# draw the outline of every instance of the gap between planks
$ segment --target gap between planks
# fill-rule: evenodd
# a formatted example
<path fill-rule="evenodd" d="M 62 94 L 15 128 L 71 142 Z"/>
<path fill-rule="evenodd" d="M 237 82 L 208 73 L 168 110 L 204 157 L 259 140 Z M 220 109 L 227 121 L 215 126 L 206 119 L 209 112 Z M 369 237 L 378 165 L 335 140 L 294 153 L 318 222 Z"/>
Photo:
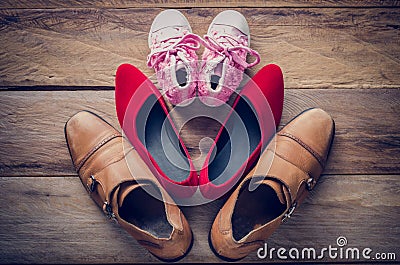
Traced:
<path fill-rule="evenodd" d="M 396 8 L 359 9 L 321 8 L 302 9 L 239 8 L 247 18 L 251 29 L 252 48 L 260 53 L 262 58 L 261 63 L 248 72 L 250 76 L 266 64 L 273 62 L 282 67 L 287 88 L 391 88 L 400 86 L 399 33 L 398 35 L 400 9 Z M 82 86 L 112 86 L 114 82 L 114 74 L 118 65 L 128 62 L 136 66 L 149 76 L 154 75 L 154 71 L 146 66 L 146 57 L 149 52 L 147 44 L 148 31 L 152 21 L 161 9 L 150 8 L 126 10 L 106 9 L 52 10 L 18 10 L 4 9 L 0 10 L 0 36 L 3 41 L 0 53 L 0 86 L 39 86 L 43 85 Z M 183 11 L 190 21 L 194 32 L 201 35 L 205 34 L 209 24 L 217 13 L 223 9 L 195 8 Z"/>
<path fill-rule="evenodd" d="M 0 256 L 0 263 L 19 262 L 28 263 L 53 263 L 62 261 L 66 263 L 91 263 L 95 260 L 107 263 L 158 262 L 152 256 L 121 228 L 107 219 L 91 199 L 78 178 L 25 178 L 8 178 L 0 177 L 0 189 L 3 195 L 0 199 Z M 338 236 L 346 236 L 351 247 L 372 247 L 376 251 L 388 251 L 400 253 L 400 231 L 398 225 L 398 210 L 400 206 L 400 175 L 383 176 L 377 175 L 359 176 L 355 179 L 351 176 L 328 176 L 323 175 L 312 193 L 296 211 L 292 219 L 277 230 L 267 241 L 270 247 L 322 247 L 335 244 Z M 182 262 L 219 262 L 208 246 L 207 235 L 215 215 L 223 204 L 225 199 L 220 199 L 208 204 L 194 207 L 182 207 L 195 235 L 193 249 Z M 261 262 L 254 252 L 242 261 Z"/>
<path fill-rule="evenodd" d="M 280 128 L 300 112 L 311 107 L 319 107 L 331 114 L 336 123 L 336 135 L 330 156 L 325 170 L 325 174 L 400 174 L 400 142 L 398 113 L 400 109 L 400 89 L 365 90 L 361 89 L 323 90 L 294 89 L 285 91 L 285 100 L 282 119 Z M 38 91 L 34 92 L 18 91 L 3 91 L 0 98 L 0 165 L 0 175 L 70 175 L 75 174 L 68 152 L 64 137 L 63 127 L 66 121 L 75 113 L 85 109 L 93 111 L 103 117 L 115 127 L 119 128 L 115 113 L 114 91 Z M 181 129 L 181 135 L 188 148 L 193 159 L 198 159 L 199 167 L 203 155 L 198 148 L 199 141 L 204 137 L 214 137 L 220 127 L 219 123 L 211 119 L 200 118 L 185 124 Z M 173 117 L 178 127 L 182 125 L 182 118 L 178 110 Z"/>
<path fill-rule="evenodd" d="M 88 0 L 78 1 L 71 0 L 61 2 L 52 0 L 46 1 L 33 1 L 23 0 L 15 1 L 5 0 L 0 3 L 0 8 L 10 8 L 27 9 L 38 8 L 42 9 L 67 8 L 116 8 L 120 9 L 129 8 L 141 8 L 145 7 L 160 8 L 192 8 L 196 7 L 219 8 L 258 7 L 265 7 L 272 8 L 276 7 L 281 8 L 304 7 L 326 7 L 343 8 L 347 7 L 352 8 L 362 7 L 363 8 L 386 7 L 395 7 L 399 6 L 399 2 L 394 0 L 386 0 L 380 1 L 376 0 L 356 1 L 344 0 L 338 1 L 298 0 L 282 1 L 284 0 L 262 1 L 258 0 L 252 1 L 224 1 L 222 5 L 219 1 L 212 1 L 208 0 L 202 1 L 188 1 L 184 0 L 172 1 L 133 1 L 115 0 L 111 3 L 107 1 L 96 1 L 95 5 L 93 2 Z"/>

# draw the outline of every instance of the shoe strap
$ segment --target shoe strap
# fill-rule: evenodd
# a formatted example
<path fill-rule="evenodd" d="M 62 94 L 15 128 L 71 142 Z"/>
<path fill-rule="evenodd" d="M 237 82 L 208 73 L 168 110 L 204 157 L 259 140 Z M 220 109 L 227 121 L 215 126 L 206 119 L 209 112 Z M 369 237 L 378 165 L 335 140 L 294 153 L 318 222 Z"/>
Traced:
<path fill-rule="evenodd" d="M 129 144 L 121 139 L 121 141 L 108 142 L 107 148 L 110 153 L 121 153 L 121 155 L 112 155 L 112 159 L 106 163 L 104 167 L 90 175 L 86 180 L 86 187 L 91 196 L 102 209 L 107 216 L 111 219 L 115 219 L 119 216 L 118 213 L 119 204 L 118 197 L 121 185 L 129 182 L 129 186 L 131 185 L 137 187 L 151 184 L 161 192 L 169 220 L 172 225 L 179 230 L 183 230 L 180 215 L 180 211 L 178 207 L 173 207 L 175 203 L 158 183 L 156 178 L 134 148 Z M 121 144 L 128 144 L 128 147 L 123 148 Z M 120 152 L 125 149 L 124 153 Z"/>
<path fill-rule="evenodd" d="M 297 202 L 299 198 L 303 195 L 303 191 L 307 190 L 311 190 L 314 186 L 316 182 L 307 172 L 305 172 L 292 163 L 286 160 L 278 154 L 267 148 L 261 156 L 259 160 L 261 163 L 256 167 L 253 178 L 258 176 L 263 179 L 262 181 L 258 180 L 258 183 L 262 183 L 271 186 L 269 182 L 274 181 L 280 183 L 284 187 L 281 192 L 279 189 L 274 189 L 277 193 L 281 193 L 283 190 L 283 195 L 286 200 L 287 207 L 290 207 Z M 271 161 L 272 158 L 273 162 L 268 170 L 263 164 L 270 164 L 268 163 L 262 163 L 262 161 Z M 282 193 L 277 195 L 282 197 Z"/>
<path fill-rule="evenodd" d="M 111 210 L 113 205 L 112 200 L 114 191 L 123 183 L 130 182 L 136 183 L 136 179 L 132 175 L 129 170 L 126 164 L 125 156 L 123 155 L 110 163 L 106 166 L 97 172 L 90 175 L 86 180 L 86 185 L 87 189 L 91 196 L 98 204 L 103 210 L 110 218 L 115 217 Z"/>

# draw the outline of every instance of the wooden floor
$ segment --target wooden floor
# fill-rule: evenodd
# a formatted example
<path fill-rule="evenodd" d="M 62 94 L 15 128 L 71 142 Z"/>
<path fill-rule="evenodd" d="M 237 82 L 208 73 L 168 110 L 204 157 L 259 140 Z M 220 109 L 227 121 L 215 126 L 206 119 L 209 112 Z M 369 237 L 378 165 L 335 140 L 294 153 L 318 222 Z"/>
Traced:
<path fill-rule="evenodd" d="M 116 224 L 108 220 L 89 198 L 72 166 L 63 134 L 63 127 L 68 118 L 78 111 L 85 109 L 94 111 L 116 126 L 113 85 L 117 65 L 127 62 L 134 64 L 150 76 L 154 72 L 147 68 L 145 62 L 148 53 L 147 36 L 152 20 L 163 8 L 178 8 L 187 16 L 195 33 L 203 35 L 215 15 L 228 8 L 236 9 L 247 17 L 251 31 L 252 47 L 262 55 L 262 64 L 249 71 L 250 76 L 267 63 L 276 63 L 282 67 L 285 79 L 285 101 L 281 127 L 305 108 L 321 107 L 332 115 L 336 123 L 336 135 L 326 169 L 314 192 L 298 210 L 290 221 L 283 225 L 267 242 L 270 247 L 300 248 L 309 247 L 320 249 L 331 245 L 336 246 L 336 238 L 346 236 L 349 247 L 370 248 L 375 252 L 394 253 L 400 263 L 400 2 L 387 0 L 339 1 L 303 0 L 239 1 L 135 1 L 121 0 L 92 2 L 85 0 L 53 1 L 1 0 L 0 7 L 0 263 L 139 263 L 159 262 Z M 193 250 L 181 262 L 221 262 L 209 249 L 207 238 L 213 219 L 223 202 L 219 200 L 206 205 L 183 208 L 195 235 Z M 218 125 L 194 120 L 182 129 L 182 136 L 194 158 L 199 155 L 198 144 L 202 137 L 215 135 Z M 278 259 L 261 260 L 253 253 L 243 261 L 252 262 L 282 262 Z M 353 262 L 353 260 L 336 260 L 324 258 L 320 262 Z"/>

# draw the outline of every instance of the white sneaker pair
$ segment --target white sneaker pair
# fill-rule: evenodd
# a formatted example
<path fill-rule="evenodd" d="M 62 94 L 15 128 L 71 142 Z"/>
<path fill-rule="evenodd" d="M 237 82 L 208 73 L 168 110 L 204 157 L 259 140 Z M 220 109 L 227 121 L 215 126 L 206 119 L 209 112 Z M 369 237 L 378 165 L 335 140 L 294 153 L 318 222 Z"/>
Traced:
<path fill-rule="evenodd" d="M 250 48 L 250 36 L 248 23 L 242 14 L 233 10 L 223 11 L 216 16 L 210 25 L 207 33 L 203 38 L 193 33 L 189 23 L 185 16 L 177 10 L 172 9 L 164 11 L 157 15 L 152 24 L 148 39 L 148 43 L 151 50 L 147 60 L 147 65 L 155 69 L 158 82 L 168 100 L 175 105 L 189 105 L 196 95 L 196 90 L 200 99 L 207 105 L 218 106 L 226 102 L 242 81 L 244 70 L 259 63 L 261 58 L 258 53 Z M 196 52 L 202 44 L 205 47 L 200 64 Z M 251 63 L 246 62 L 247 53 L 254 56 L 255 60 Z"/>

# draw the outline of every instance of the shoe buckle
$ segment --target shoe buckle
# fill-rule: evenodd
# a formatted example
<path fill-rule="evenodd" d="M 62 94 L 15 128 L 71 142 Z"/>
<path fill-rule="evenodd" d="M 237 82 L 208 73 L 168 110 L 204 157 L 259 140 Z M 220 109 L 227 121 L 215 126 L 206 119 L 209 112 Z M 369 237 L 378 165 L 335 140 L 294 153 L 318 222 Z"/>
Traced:
<path fill-rule="evenodd" d="M 282 220 L 282 223 L 286 222 L 289 218 L 290 219 L 294 212 L 297 206 L 297 202 L 294 202 L 292 205 L 285 214 Z"/>
<path fill-rule="evenodd" d="M 306 185 L 308 191 L 310 191 L 315 187 L 316 181 L 315 179 L 311 177 L 311 178 L 308 179 L 306 183 L 307 187 Z"/>
<path fill-rule="evenodd" d="M 108 201 L 105 201 L 103 206 L 103 210 L 108 218 L 113 220 L 115 221 L 117 220 L 115 215 L 112 210 L 112 207 Z"/>
<path fill-rule="evenodd" d="M 96 188 L 97 181 L 93 175 L 90 175 L 90 176 L 87 182 L 87 186 L 89 190 L 90 194 L 91 193 L 95 191 L 95 186 Z"/>

